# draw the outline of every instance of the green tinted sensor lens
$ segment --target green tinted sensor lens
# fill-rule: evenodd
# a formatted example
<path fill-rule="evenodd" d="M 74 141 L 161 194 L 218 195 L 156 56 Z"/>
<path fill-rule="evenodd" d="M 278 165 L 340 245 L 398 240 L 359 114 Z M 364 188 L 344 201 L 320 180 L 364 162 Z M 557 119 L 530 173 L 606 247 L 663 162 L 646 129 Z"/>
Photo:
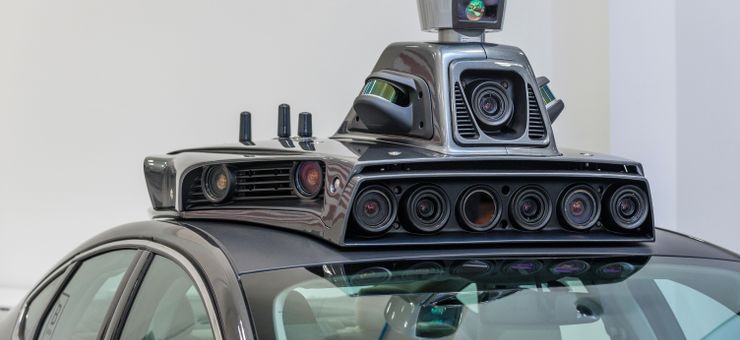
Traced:
<path fill-rule="evenodd" d="M 478 21 L 484 16 L 485 12 L 485 3 L 481 0 L 472 0 L 466 8 L 466 13 L 468 20 L 474 21 Z"/>
<path fill-rule="evenodd" d="M 542 96 L 545 103 L 545 105 L 547 105 L 556 100 L 556 98 L 552 91 L 550 89 L 548 85 L 545 85 L 539 88 Z"/>
<path fill-rule="evenodd" d="M 389 82 L 381 79 L 369 79 L 363 89 L 362 94 L 367 95 L 372 95 L 383 98 L 397 105 L 400 95 L 400 91 L 393 85 Z"/>

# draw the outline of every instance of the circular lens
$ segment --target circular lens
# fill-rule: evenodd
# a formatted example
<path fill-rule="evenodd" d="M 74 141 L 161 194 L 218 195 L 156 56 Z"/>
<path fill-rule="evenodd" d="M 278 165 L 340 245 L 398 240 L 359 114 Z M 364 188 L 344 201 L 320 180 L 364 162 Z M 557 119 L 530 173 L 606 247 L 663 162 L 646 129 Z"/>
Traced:
<path fill-rule="evenodd" d="M 428 233 L 433 233 L 439 231 L 445 226 L 450 214 L 449 205 L 447 197 L 442 190 L 434 186 L 423 186 L 413 191 L 406 200 L 405 215 L 406 222 L 405 226 L 415 232 Z"/>
<path fill-rule="evenodd" d="M 629 219 L 633 218 L 638 210 L 639 202 L 632 197 L 626 197 L 618 202 L 618 212 L 620 216 L 625 219 Z"/>
<path fill-rule="evenodd" d="M 413 264 L 405 270 L 402 271 L 401 278 L 404 280 L 417 282 L 426 280 L 428 281 L 433 279 L 445 273 L 445 269 L 439 263 L 430 261 L 426 261 Z"/>
<path fill-rule="evenodd" d="M 565 261 L 551 267 L 550 269 L 551 273 L 558 275 L 579 275 L 584 273 L 590 269 L 590 265 L 586 262 L 581 260 L 572 260 L 568 261 Z"/>
<path fill-rule="evenodd" d="M 323 171 L 320 163 L 316 161 L 305 161 L 298 164 L 295 173 L 295 186 L 299 195 L 305 198 L 313 198 L 319 195 L 323 186 Z"/>
<path fill-rule="evenodd" d="M 434 201 L 427 198 L 424 198 L 418 202 L 417 209 L 417 215 L 425 219 L 429 219 L 435 217 L 437 207 Z"/>
<path fill-rule="evenodd" d="M 539 214 L 541 214 L 541 206 L 539 201 L 531 197 L 523 199 L 520 208 L 520 212 L 523 217 L 528 220 L 532 220 L 536 219 Z"/>
<path fill-rule="evenodd" d="M 371 95 L 379 97 L 384 99 L 390 102 L 395 104 L 399 104 L 399 99 L 402 95 L 398 88 L 388 81 L 381 79 L 374 78 L 368 80 L 363 90 L 362 94 L 367 95 Z"/>
<path fill-rule="evenodd" d="M 389 280 L 392 276 L 391 271 L 383 267 L 377 266 L 375 267 L 366 268 L 356 273 L 350 277 L 349 282 L 352 286 L 361 286 L 376 285 L 384 283 Z"/>
<path fill-rule="evenodd" d="M 477 277 L 495 272 L 495 266 L 491 263 L 487 261 L 475 260 L 470 260 L 458 264 L 453 267 L 452 272 L 455 276 L 456 275 L 469 278 Z"/>
<path fill-rule="evenodd" d="M 227 199 L 231 195 L 233 182 L 235 184 L 235 178 L 233 174 L 226 165 L 219 165 L 217 166 L 211 166 L 204 171 L 202 178 L 203 192 L 206 199 L 213 203 L 220 203 Z"/>
<path fill-rule="evenodd" d="M 596 195 L 590 187 L 586 186 L 577 186 L 567 191 L 561 200 L 560 209 L 560 214 L 562 219 L 566 226 L 579 230 L 586 230 L 592 228 L 598 221 L 600 214 L 601 207 Z"/>
<path fill-rule="evenodd" d="M 500 219 L 501 215 L 497 196 L 493 190 L 487 187 L 476 187 L 467 191 L 462 197 L 460 204 L 460 214 L 464 227 L 472 231 L 481 232 L 488 231 L 494 228 Z"/>
<path fill-rule="evenodd" d="M 480 21 L 483 16 L 485 12 L 485 5 L 483 0 L 472 0 L 466 7 L 466 16 L 468 20 L 475 21 Z"/>
<path fill-rule="evenodd" d="M 395 204 L 391 197 L 390 193 L 383 187 L 376 186 L 365 189 L 357 198 L 353 211 L 354 218 L 359 227 L 366 233 L 371 234 L 379 234 L 388 230 L 391 226 L 395 218 L 396 212 Z"/>
<path fill-rule="evenodd" d="M 505 272 L 510 273 L 516 273 L 522 275 L 530 275 L 534 274 L 538 272 L 542 269 L 543 265 L 541 262 L 534 260 L 524 260 L 522 261 L 518 261 L 511 263 L 505 267 Z"/>
<path fill-rule="evenodd" d="M 532 231 L 539 230 L 545 227 L 551 216 L 552 212 L 549 196 L 542 188 L 530 186 L 522 189 L 514 196 L 511 204 L 510 213 L 515 226 L 528 231 Z"/>
<path fill-rule="evenodd" d="M 502 85 L 496 82 L 488 81 L 479 85 L 474 89 L 472 99 L 473 111 L 478 120 L 484 125 L 491 128 L 500 128 L 508 124 L 513 116 L 514 106 L 512 99 Z"/>
<path fill-rule="evenodd" d="M 647 219 L 649 210 L 647 194 L 641 189 L 635 186 L 629 185 L 618 189 L 609 197 L 609 213 L 608 215 L 610 222 L 623 229 L 632 230 L 639 228 Z"/>
<path fill-rule="evenodd" d="M 500 108 L 503 104 L 500 97 L 496 96 L 492 93 L 486 93 L 479 98 L 479 106 L 485 115 L 491 117 L 495 117 L 501 113 Z"/>
<path fill-rule="evenodd" d="M 598 269 L 598 273 L 605 278 L 624 278 L 630 275 L 635 271 L 635 267 L 631 264 L 626 262 L 616 262 L 614 263 L 606 264 Z"/>

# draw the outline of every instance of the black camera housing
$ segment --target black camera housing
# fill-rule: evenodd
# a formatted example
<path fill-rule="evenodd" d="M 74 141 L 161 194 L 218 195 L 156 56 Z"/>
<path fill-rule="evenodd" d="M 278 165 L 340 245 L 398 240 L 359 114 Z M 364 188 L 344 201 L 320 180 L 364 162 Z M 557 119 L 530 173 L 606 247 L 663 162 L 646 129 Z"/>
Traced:
<path fill-rule="evenodd" d="M 456 102 L 455 111 L 465 110 L 472 115 L 478 128 L 478 139 L 481 133 L 495 140 L 517 140 L 525 133 L 527 126 L 527 95 L 525 82 L 518 74 L 511 72 L 504 72 L 481 70 L 467 70 L 461 74 L 459 85 L 465 90 L 466 107 L 462 107 Z M 503 102 L 498 110 L 509 111 L 502 114 L 501 124 L 495 125 L 489 120 L 481 106 L 481 98 L 486 90 L 496 94 Z M 475 139 L 474 134 L 460 134 L 462 144 L 468 139 Z"/>
<path fill-rule="evenodd" d="M 175 217 L 183 219 L 217 219 L 241 221 L 307 233 L 343 247 L 503 244 L 654 242 L 655 232 L 649 185 L 640 163 L 606 155 L 557 149 L 551 124 L 565 105 L 550 91 L 547 78 L 537 78 L 524 52 L 516 47 L 483 42 L 484 32 L 459 32 L 434 14 L 433 8 L 450 8 L 450 0 L 428 0 L 419 3 L 422 10 L 431 11 L 421 26 L 440 30 L 440 42 L 393 43 L 384 50 L 335 135 L 328 139 L 315 139 L 311 134 L 310 114 L 300 114 L 298 137 L 291 137 L 289 106 L 280 105 L 278 139 L 259 142 L 250 141 L 248 114 L 242 114 L 240 144 L 179 151 L 145 160 L 145 172 L 156 217 Z M 203 171 L 218 165 L 232 169 L 233 194 L 215 203 L 204 195 Z M 295 172 L 307 162 L 320 164 L 320 193 L 302 196 Z M 574 186 L 591 193 L 588 202 L 582 200 L 565 207 Z M 587 222 L 576 219 L 582 207 L 590 208 Z"/>

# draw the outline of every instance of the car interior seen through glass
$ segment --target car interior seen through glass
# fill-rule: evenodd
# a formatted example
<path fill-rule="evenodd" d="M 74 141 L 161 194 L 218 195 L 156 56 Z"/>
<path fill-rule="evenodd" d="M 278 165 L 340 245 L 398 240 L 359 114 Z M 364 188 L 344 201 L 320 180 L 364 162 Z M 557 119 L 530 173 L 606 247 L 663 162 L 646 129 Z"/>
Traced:
<path fill-rule="evenodd" d="M 242 278 L 260 339 L 502 339 L 564 340 L 571 339 L 688 339 L 729 340 L 740 331 L 740 276 L 737 263 L 717 261 L 651 257 L 630 257 L 626 258 L 592 258 L 495 260 L 483 259 L 331 265 L 248 274 Z"/>

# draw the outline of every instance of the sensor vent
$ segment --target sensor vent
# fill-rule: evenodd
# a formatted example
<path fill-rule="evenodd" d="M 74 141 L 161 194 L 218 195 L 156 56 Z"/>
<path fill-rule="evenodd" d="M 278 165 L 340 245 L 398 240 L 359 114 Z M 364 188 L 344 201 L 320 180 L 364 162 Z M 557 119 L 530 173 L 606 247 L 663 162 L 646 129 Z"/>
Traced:
<path fill-rule="evenodd" d="M 271 164 L 260 166 L 251 165 L 247 168 L 236 170 L 237 187 L 235 191 L 234 201 L 240 201 L 273 198 L 291 198 L 295 196 L 293 192 L 290 175 L 293 165 L 292 161 L 287 163 Z"/>
<path fill-rule="evenodd" d="M 531 85 L 528 85 L 529 128 L 529 137 L 534 140 L 540 140 L 546 137 L 546 130 L 545 125 L 539 105 L 533 89 Z"/>
<path fill-rule="evenodd" d="M 271 163 L 250 163 L 229 165 L 233 168 L 236 180 L 236 185 L 231 197 L 220 205 L 238 204 L 255 201 L 277 199 L 292 199 L 297 198 L 292 184 L 291 175 L 295 162 L 281 162 Z M 203 193 L 201 174 L 202 170 L 194 171 L 190 175 L 192 183 L 186 195 L 186 205 L 188 209 L 214 206 L 205 197 Z"/>
<path fill-rule="evenodd" d="M 476 126 L 473 122 L 472 117 L 468 109 L 463 92 L 459 83 L 455 83 L 455 109 L 457 129 L 458 133 L 462 138 L 469 139 L 477 139 L 479 136 Z"/>

